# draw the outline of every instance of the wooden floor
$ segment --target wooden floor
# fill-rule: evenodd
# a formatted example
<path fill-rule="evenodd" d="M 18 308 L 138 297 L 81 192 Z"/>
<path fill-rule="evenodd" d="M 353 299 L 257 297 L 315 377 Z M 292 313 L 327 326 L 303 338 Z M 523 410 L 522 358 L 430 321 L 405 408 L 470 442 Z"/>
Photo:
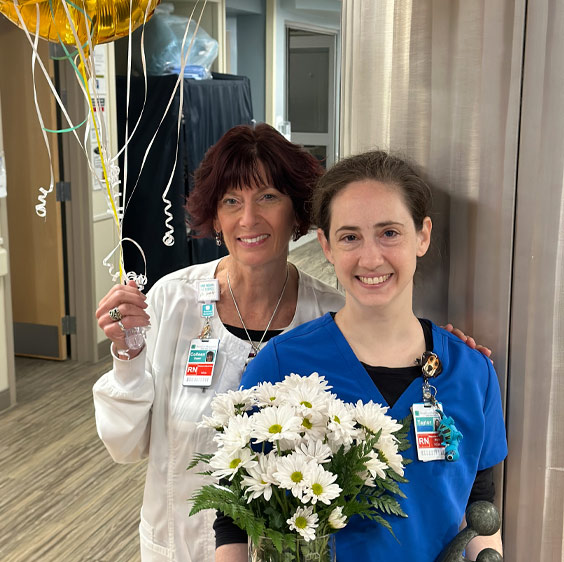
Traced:
<path fill-rule="evenodd" d="M 91 389 L 94 382 L 110 366 L 108 361 L 83 366 L 71 361 L 61 362 L 16 358 L 16 372 L 18 405 L 0 414 L 0 561 L 6 562 L 138 562 L 138 524 L 145 470 L 145 462 L 134 465 L 116 465 L 96 435 Z"/>
<path fill-rule="evenodd" d="M 0 414 L 0 562 L 134 562 L 139 560 L 137 531 L 146 464 L 118 465 L 113 462 L 96 434 L 91 388 L 97 378 L 110 367 L 109 360 L 94 364 L 80 365 L 74 361 L 58 362 L 21 358 L 16 358 L 17 406 Z M 335 279 L 332 267 L 325 259 L 316 240 L 303 245 L 292 252 L 290 260 L 309 273 L 335 286 Z"/>

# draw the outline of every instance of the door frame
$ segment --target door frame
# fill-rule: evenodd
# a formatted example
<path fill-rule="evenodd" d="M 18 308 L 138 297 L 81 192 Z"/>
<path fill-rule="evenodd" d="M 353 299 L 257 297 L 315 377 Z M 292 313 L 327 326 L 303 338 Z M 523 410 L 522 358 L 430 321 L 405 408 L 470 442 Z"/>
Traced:
<path fill-rule="evenodd" d="M 82 362 L 94 362 L 99 360 L 95 314 L 96 310 L 95 287 L 95 269 L 93 235 L 93 209 L 90 182 L 90 171 L 84 154 L 73 135 L 65 134 L 62 138 L 62 164 L 61 174 L 65 180 L 71 182 L 71 200 L 65 204 L 64 218 L 65 222 L 68 283 L 68 314 L 75 319 L 76 329 L 70 335 L 70 358 Z M 69 64 L 59 64 L 59 86 L 68 111 L 74 122 L 80 122 L 84 117 L 86 110 L 85 100 L 73 70 Z"/>
<path fill-rule="evenodd" d="M 286 66 L 284 91 L 285 95 L 285 119 L 288 120 L 289 90 L 289 61 L 291 30 L 305 31 L 314 35 L 301 38 L 292 37 L 292 42 L 303 43 L 303 47 L 312 46 L 317 42 L 322 46 L 328 46 L 330 59 L 329 72 L 329 83 L 328 102 L 329 110 L 328 129 L 329 143 L 323 142 L 327 134 L 319 133 L 305 133 L 292 130 L 292 141 L 306 145 L 327 145 L 327 168 L 338 160 L 340 103 L 339 94 L 339 83 L 340 79 L 339 64 L 339 44 L 340 30 L 322 27 L 301 22 L 286 21 L 285 25 L 286 41 Z M 329 45 L 322 44 L 329 38 Z"/>

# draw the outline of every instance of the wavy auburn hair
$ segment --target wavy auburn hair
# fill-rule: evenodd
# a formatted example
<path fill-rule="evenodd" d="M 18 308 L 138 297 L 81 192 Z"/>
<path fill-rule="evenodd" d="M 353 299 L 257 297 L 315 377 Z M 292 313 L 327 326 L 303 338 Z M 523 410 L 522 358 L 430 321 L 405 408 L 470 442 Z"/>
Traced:
<path fill-rule="evenodd" d="M 188 198 L 186 206 L 189 216 L 188 222 L 194 237 L 211 237 L 213 233 L 213 221 L 217 214 L 218 202 L 228 190 L 250 188 L 257 186 L 264 186 L 265 182 L 291 198 L 296 219 L 298 225 L 294 239 L 306 234 L 312 225 L 311 202 L 314 187 L 325 171 L 319 161 L 300 146 L 289 142 L 276 129 L 266 124 L 262 123 L 255 126 L 245 125 L 236 126 L 223 135 L 219 141 L 208 150 L 194 175 L 194 187 Z M 266 176 L 261 171 L 259 164 L 261 164 Z"/>

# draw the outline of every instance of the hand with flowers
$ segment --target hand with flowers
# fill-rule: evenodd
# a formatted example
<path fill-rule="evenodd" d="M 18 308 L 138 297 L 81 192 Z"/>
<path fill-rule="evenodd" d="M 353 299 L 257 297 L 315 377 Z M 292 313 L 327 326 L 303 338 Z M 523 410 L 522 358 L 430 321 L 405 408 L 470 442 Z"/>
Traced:
<path fill-rule="evenodd" d="M 386 414 L 388 408 L 372 402 L 351 404 L 345 403 L 330 392 L 330 387 L 322 375 L 313 373 L 306 377 L 292 374 L 276 384 L 262 383 L 250 389 L 227 392 L 214 398 L 211 417 L 204 417 L 201 426 L 215 428 L 218 448 L 216 454 L 198 455 L 189 468 L 193 468 L 201 462 L 208 464 L 210 469 L 205 473 L 218 479 L 218 483 L 205 486 L 193 497 L 192 514 L 204 509 L 216 509 L 227 515 L 256 542 L 261 536 L 270 538 L 278 550 L 297 537 L 307 541 L 330 534 L 347 525 L 353 515 L 375 519 L 391 531 L 391 526 L 384 514 L 406 517 L 395 496 L 403 496 L 399 484 L 406 481 L 403 477 L 405 462 L 400 453 L 409 446 L 406 438 L 409 420 L 399 423 Z"/>

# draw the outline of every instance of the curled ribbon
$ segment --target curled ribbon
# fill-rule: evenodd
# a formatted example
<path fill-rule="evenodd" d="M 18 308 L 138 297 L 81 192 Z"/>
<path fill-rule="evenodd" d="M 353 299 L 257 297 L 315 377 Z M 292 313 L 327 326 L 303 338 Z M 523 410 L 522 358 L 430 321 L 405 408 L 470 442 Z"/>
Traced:
<path fill-rule="evenodd" d="M 125 237 L 119 242 L 103 260 L 103 265 L 107 268 L 112 281 L 117 282 L 118 280 L 124 284 L 131 280 L 135 281 L 140 291 L 142 291 L 147 284 L 147 264 L 146 257 L 142 248 L 136 241 L 128 237 Z M 144 273 L 138 274 L 132 270 L 122 275 L 123 267 L 123 254 L 122 250 L 123 246 L 123 242 L 130 242 L 138 249 L 142 257 L 144 264 Z M 119 249 L 120 253 L 119 258 L 120 265 L 119 270 L 115 271 L 114 267 L 110 260 Z"/>

